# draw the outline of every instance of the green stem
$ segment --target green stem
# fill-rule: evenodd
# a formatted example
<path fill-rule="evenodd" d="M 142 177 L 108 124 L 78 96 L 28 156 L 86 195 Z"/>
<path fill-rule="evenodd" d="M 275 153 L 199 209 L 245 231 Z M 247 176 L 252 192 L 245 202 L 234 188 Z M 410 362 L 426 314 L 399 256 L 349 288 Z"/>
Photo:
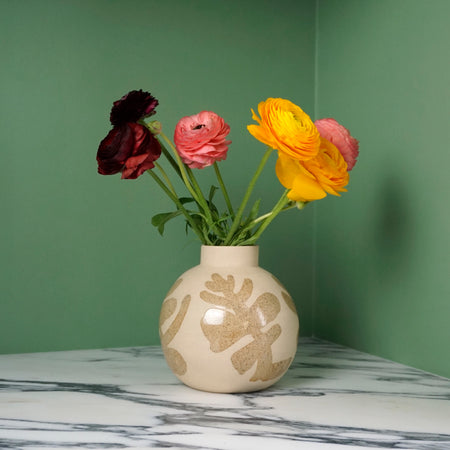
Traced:
<path fill-rule="evenodd" d="M 175 189 L 170 180 L 168 176 L 164 170 L 159 163 L 155 162 L 155 166 L 159 169 L 162 175 L 168 186 L 168 187 L 175 196 L 178 197 L 176 193 Z"/>
<path fill-rule="evenodd" d="M 243 199 L 234 220 L 225 240 L 223 245 L 229 245 L 232 240 L 234 234 L 238 228 L 244 211 L 255 185 L 269 157 L 273 150 L 272 148 L 268 148 L 263 156 L 255 173 L 248 186 Z"/>
<path fill-rule="evenodd" d="M 273 210 L 261 216 L 251 222 L 248 227 L 251 228 L 256 225 L 260 222 L 271 216 L 273 214 Z M 291 204 L 287 204 L 280 212 L 280 213 L 291 209 L 296 207 L 296 203 L 294 202 Z"/>
<path fill-rule="evenodd" d="M 184 183 L 194 199 L 198 204 L 201 204 L 197 194 L 194 189 L 189 180 L 186 171 L 186 169 L 176 149 L 171 142 L 164 133 L 161 132 L 160 135 L 168 145 L 171 149 L 174 155 L 182 177 Z"/>
<path fill-rule="evenodd" d="M 180 169 L 176 161 L 172 156 L 171 154 L 164 145 L 160 142 L 161 146 L 162 152 L 173 168 L 179 177 L 182 178 L 181 170 Z"/>
<path fill-rule="evenodd" d="M 254 245 L 257 240 L 269 225 L 277 216 L 281 211 L 289 209 L 284 207 L 289 203 L 289 199 L 286 197 L 289 191 L 287 188 L 280 199 L 274 207 L 269 215 L 265 219 L 253 236 L 245 241 L 239 244 L 242 245 Z"/>
<path fill-rule="evenodd" d="M 200 186 L 197 181 L 193 172 L 188 166 L 187 169 L 187 173 L 190 179 L 192 184 L 198 195 L 201 207 L 202 207 L 206 216 L 210 226 L 217 235 L 223 236 L 224 235 L 223 231 L 218 228 L 214 222 L 212 217 L 210 208 L 204 196 Z"/>
<path fill-rule="evenodd" d="M 159 139 L 158 134 L 153 134 L 154 133 L 149 123 L 147 123 L 143 120 L 142 119 L 139 123 L 148 128 L 155 138 L 157 139 L 160 144 L 162 151 L 162 152 L 166 157 L 169 162 L 172 166 L 175 171 L 176 171 L 177 175 L 181 177 L 181 173 L 180 168 L 179 168 L 177 163 L 165 146 L 161 141 L 161 139 Z M 168 139 L 164 136 L 166 141 L 168 141 Z M 163 134 L 160 130 L 159 134 Z"/>
<path fill-rule="evenodd" d="M 187 166 L 186 171 L 190 179 L 190 181 L 199 198 L 199 202 L 203 208 L 208 214 L 209 210 L 207 203 L 200 186 L 197 181 L 193 172 L 189 167 L 188 168 Z"/>
<path fill-rule="evenodd" d="M 182 212 L 188 222 L 191 226 L 193 230 L 197 235 L 202 243 L 206 245 L 212 245 L 207 236 L 204 236 L 202 232 L 198 228 L 195 222 L 179 200 L 177 196 L 172 193 L 172 192 L 156 174 L 150 169 L 146 171 L 151 176 L 164 191 L 169 197 L 176 205 L 178 209 Z"/>
<path fill-rule="evenodd" d="M 219 166 L 218 166 L 217 162 L 214 162 L 213 166 L 214 166 L 215 173 L 220 187 L 229 211 L 232 220 L 234 220 L 235 216 L 233 208 L 227 190 L 220 172 Z"/>
<path fill-rule="evenodd" d="M 176 149 L 172 143 L 164 133 L 160 132 L 159 134 L 171 149 L 175 157 L 177 165 L 178 165 L 182 179 L 187 188 L 196 202 L 202 209 L 209 227 L 217 234 L 222 234 L 214 223 L 211 212 L 201 189 L 191 169 L 185 166 L 180 157 Z"/>

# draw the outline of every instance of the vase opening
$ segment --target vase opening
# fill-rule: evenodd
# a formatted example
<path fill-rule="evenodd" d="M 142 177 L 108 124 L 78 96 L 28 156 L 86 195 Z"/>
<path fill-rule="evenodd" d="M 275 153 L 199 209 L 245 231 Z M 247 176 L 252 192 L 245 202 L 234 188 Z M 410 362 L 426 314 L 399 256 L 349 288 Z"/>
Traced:
<path fill-rule="evenodd" d="M 201 248 L 201 264 L 214 267 L 237 267 L 242 266 L 253 267 L 257 267 L 259 262 L 259 246 L 211 246 L 203 245 Z"/>

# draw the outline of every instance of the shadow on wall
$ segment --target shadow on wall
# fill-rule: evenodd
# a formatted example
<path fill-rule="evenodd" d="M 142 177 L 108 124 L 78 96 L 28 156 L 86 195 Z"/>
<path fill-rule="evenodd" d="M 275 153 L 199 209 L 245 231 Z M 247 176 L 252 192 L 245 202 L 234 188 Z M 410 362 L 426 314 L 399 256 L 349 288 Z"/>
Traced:
<path fill-rule="evenodd" d="M 286 288 L 295 302 L 300 322 L 300 336 L 312 336 L 312 300 L 313 278 L 312 239 L 313 235 L 312 226 L 312 207 L 301 211 L 293 210 L 281 215 L 272 223 L 272 227 L 263 238 L 260 243 L 260 265 L 277 277 Z M 297 239 L 292 238 L 293 233 L 287 230 L 298 230 Z"/>
<path fill-rule="evenodd" d="M 375 246 L 374 259 L 373 263 L 377 265 L 377 272 L 383 274 L 388 280 L 393 277 L 397 277 L 406 271 L 410 262 L 411 251 L 414 245 L 412 240 L 414 219 L 410 205 L 409 194 L 402 178 L 401 178 L 390 168 L 392 172 L 388 174 L 382 186 L 378 199 L 378 204 L 376 210 L 378 213 L 378 221 L 374 227 L 374 242 Z"/>
<path fill-rule="evenodd" d="M 381 331 L 380 327 L 390 328 L 401 313 L 403 299 L 397 295 L 411 266 L 411 256 L 414 245 L 413 236 L 414 218 L 408 191 L 404 179 L 399 177 L 392 167 L 379 184 L 378 191 L 373 188 L 371 198 L 374 209 L 370 213 L 355 209 L 355 204 L 345 204 L 347 211 L 342 211 L 341 218 L 334 222 L 323 220 L 327 215 L 326 204 L 321 212 L 318 222 L 320 240 L 318 241 L 316 299 L 314 309 L 313 327 L 315 335 L 362 349 L 366 341 L 370 341 Z M 369 222 L 355 220 L 356 216 L 369 217 Z M 390 320 L 384 320 L 388 314 Z M 385 332 L 393 331 L 387 328 Z"/>

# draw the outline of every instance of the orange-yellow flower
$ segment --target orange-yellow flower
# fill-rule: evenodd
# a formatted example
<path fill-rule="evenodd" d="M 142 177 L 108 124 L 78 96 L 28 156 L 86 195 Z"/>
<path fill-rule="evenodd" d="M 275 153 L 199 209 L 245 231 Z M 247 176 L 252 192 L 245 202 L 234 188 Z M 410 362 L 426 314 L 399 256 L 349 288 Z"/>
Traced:
<path fill-rule="evenodd" d="M 327 193 L 339 196 L 339 192 L 344 192 L 349 180 L 349 175 L 347 169 L 347 164 L 341 154 L 335 146 L 327 140 L 322 138 L 319 154 L 314 158 L 308 161 L 301 161 L 293 159 L 280 152 L 276 166 L 276 174 L 281 184 L 289 190 L 288 198 L 293 201 L 311 201 L 320 199 L 325 197 Z"/>
<path fill-rule="evenodd" d="M 252 109 L 252 117 L 260 125 L 248 125 L 247 129 L 255 138 L 291 158 L 302 161 L 306 161 L 313 158 L 318 154 L 320 146 L 320 135 L 316 127 L 309 116 L 298 106 L 288 100 L 277 98 L 268 98 L 267 100 L 259 103 L 258 106 L 259 118 Z"/>

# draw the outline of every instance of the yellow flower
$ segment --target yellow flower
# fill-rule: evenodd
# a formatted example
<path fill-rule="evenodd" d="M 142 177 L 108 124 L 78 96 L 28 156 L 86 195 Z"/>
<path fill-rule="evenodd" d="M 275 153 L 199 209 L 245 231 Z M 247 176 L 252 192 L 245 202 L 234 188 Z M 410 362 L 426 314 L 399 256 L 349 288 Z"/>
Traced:
<path fill-rule="evenodd" d="M 308 161 L 300 161 L 288 157 L 280 151 L 276 166 L 276 173 L 279 180 L 282 185 L 290 190 L 288 194 L 288 198 L 293 201 L 299 201 L 303 202 L 317 200 L 325 197 L 327 193 L 339 196 L 339 192 L 344 192 L 349 180 L 349 175 L 347 169 L 347 164 L 338 149 L 330 142 L 322 138 L 319 153 L 315 158 Z"/>
<path fill-rule="evenodd" d="M 259 118 L 252 109 L 252 117 L 260 125 L 248 125 L 247 129 L 256 139 L 294 159 L 302 161 L 306 161 L 313 158 L 318 154 L 320 145 L 320 135 L 316 127 L 308 115 L 298 106 L 288 100 L 277 98 L 268 98 L 265 102 L 260 102 L 258 106 Z"/>

